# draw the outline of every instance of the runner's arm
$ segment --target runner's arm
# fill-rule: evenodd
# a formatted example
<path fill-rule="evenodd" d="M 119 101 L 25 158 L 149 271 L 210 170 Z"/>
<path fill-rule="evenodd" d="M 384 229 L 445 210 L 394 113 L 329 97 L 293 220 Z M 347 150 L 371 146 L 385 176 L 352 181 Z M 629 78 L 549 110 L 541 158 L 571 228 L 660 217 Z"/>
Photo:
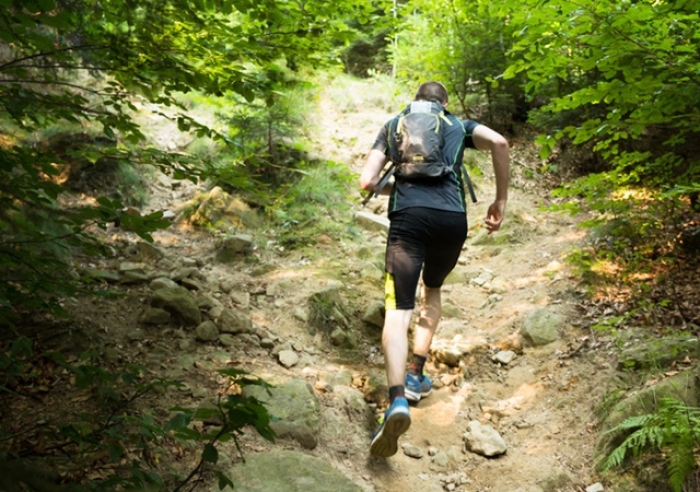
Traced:
<path fill-rule="evenodd" d="M 472 137 L 475 147 L 479 150 L 490 151 L 492 156 L 492 160 L 496 181 L 496 197 L 493 203 L 489 206 L 485 223 L 489 233 L 497 231 L 500 227 L 505 214 L 505 208 L 508 197 L 509 165 L 510 161 L 509 152 L 509 146 L 507 140 L 497 132 L 483 125 L 478 125 L 473 131 Z"/>
<path fill-rule="evenodd" d="M 360 176 L 360 185 L 363 190 L 371 191 L 375 188 L 380 178 L 380 174 L 385 165 L 388 160 L 387 156 L 382 152 L 376 149 L 371 149 L 368 155 Z M 382 192 L 382 194 L 389 194 L 392 187 L 387 185 Z"/>

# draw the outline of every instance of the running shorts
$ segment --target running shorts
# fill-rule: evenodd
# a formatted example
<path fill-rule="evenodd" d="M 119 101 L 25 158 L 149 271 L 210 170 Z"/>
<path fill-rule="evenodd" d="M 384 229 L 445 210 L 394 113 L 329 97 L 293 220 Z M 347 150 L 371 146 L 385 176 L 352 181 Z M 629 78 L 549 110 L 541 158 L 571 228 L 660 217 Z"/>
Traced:
<path fill-rule="evenodd" d="M 451 212 L 428 208 L 414 207 L 392 213 L 385 258 L 386 279 L 385 288 L 385 305 L 387 310 L 398 309 L 413 309 L 421 270 L 423 282 L 427 287 L 441 287 L 445 279 L 455 266 L 467 236 L 467 218 L 464 212 Z"/>

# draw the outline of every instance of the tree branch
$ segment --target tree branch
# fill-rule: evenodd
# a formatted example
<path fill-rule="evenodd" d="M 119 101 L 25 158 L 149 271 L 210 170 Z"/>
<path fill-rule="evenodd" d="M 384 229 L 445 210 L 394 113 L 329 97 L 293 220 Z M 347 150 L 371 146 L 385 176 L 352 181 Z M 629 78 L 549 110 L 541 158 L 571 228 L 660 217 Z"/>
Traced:
<path fill-rule="evenodd" d="M 57 54 L 69 51 L 95 50 L 100 49 L 107 49 L 109 46 L 89 45 L 83 46 L 72 46 L 59 49 L 48 52 L 42 52 L 15 59 L 0 66 L 0 71 L 24 61 L 41 58 L 56 56 Z"/>

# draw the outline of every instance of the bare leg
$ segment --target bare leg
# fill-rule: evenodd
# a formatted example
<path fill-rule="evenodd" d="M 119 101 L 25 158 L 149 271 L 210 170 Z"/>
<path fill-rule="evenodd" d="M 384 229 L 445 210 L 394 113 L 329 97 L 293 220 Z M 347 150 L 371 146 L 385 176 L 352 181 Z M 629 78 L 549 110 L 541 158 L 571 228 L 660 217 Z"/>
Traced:
<path fill-rule="evenodd" d="M 420 316 L 415 326 L 413 351 L 415 354 L 427 357 L 429 352 L 432 340 L 438 325 L 441 314 L 441 289 L 428 287 L 423 284 L 422 289 Z"/>
<path fill-rule="evenodd" d="M 408 354 L 408 330 L 413 311 L 411 310 L 390 310 L 386 312 L 382 338 L 382 342 L 385 358 L 385 366 L 388 386 L 404 385 L 406 366 Z"/>

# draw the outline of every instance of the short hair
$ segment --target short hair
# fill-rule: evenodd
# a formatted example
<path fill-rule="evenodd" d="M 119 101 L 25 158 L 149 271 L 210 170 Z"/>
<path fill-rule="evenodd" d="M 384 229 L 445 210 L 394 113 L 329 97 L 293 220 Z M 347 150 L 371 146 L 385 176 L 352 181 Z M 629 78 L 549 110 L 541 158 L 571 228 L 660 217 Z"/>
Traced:
<path fill-rule="evenodd" d="M 442 104 L 448 103 L 448 94 L 446 88 L 442 83 L 434 81 L 429 81 L 420 85 L 414 99 L 416 100 L 436 101 Z"/>

